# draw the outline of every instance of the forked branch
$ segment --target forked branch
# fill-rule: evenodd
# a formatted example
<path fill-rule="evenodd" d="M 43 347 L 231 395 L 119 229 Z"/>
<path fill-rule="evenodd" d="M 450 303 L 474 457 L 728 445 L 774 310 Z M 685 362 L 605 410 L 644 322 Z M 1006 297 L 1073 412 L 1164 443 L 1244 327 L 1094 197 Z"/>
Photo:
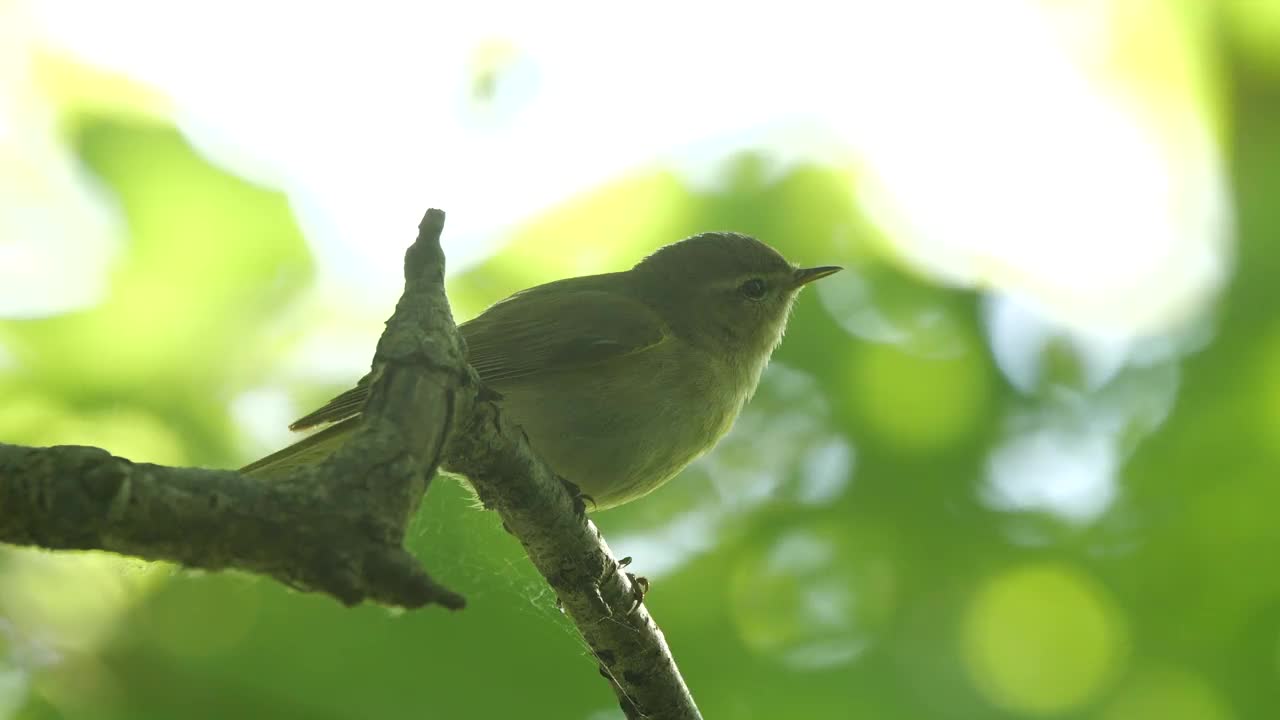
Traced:
<path fill-rule="evenodd" d="M 593 524 L 575 509 L 575 499 L 484 392 L 469 365 L 443 289 L 444 258 L 440 243 L 445 213 L 429 209 L 405 258 L 405 290 L 379 342 L 373 363 L 373 380 L 360 431 L 325 462 L 267 482 L 228 471 L 134 463 L 97 448 L 70 446 L 37 448 L 0 444 L 0 542 L 59 550 L 103 550 L 209 570 L 236 569 L 267 575 L 298 589 L 328 593 L 349 606 L 365 601 L 412 608 L 432 604 L 461 609 L 464 598 L 435 581 L 403 547 L 405 530 L 440 465 L 469 477 L 486 506 L 496 511 L 557 594 L 565 610 L 594 653 L 629 718 L 700 718 L 661 632 L 637 596 L 634 580 L 619 566 Z"/>

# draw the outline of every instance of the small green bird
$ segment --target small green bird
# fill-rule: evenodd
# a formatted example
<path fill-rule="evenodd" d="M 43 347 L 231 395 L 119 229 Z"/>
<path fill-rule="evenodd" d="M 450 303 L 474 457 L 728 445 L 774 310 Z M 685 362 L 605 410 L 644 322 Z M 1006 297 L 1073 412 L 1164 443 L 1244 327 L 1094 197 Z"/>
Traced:
<path fill-rule="evenodd" d="M 795 298 L 803 285 L 841 270 L 835 266 L 798 269 L 767 245 L 743 234 L 716 232 L 696 235 L 659 249 L 627 271 L 564 279 L 517 292 L 458 327 L 467 345 L 469 361 L 485 385 L 500 393 L 503 411 L 523 428 L 533 447 L 548 464 L 603 509 L 627 503 L 660 487 L 724 436 L 755 389 L 774 348 L 780 343 Z M 368 392 L 367 379 L 290 426 L 296 431 L 334 422 L 327 428 L 241 469 L 264 477 L 324 459 L 356 428 Z"/>

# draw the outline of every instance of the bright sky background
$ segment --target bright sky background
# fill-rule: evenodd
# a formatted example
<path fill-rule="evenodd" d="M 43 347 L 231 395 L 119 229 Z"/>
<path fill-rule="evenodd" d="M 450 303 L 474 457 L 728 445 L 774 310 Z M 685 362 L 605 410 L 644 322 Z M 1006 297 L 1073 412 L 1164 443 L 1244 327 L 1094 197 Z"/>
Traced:
<path fill-rule="evenodd" d="M 697 181 L 711 179 L 727 154 L 751 146 L 779 156 L 855 168 L 861 179 L 859 200 L 875 209 L 897 252 L 927 272 L 958 283 L 995 286 L 1020 295 L 1052 317 L 1125 335 L 1177 323 L 1217 287 L 1228 267 L 1228 219 L 1221 163 L 1197 47 L 1170 11 L 1152 3 L 1136 17 L 1108 2 L 1038 3 L 1013 1 L 789 3 L 786 15 L 741 5 L 654 3 L 621 14 L 577 2 L 530 6 L 485 2 L 438 7 L 402 2 L 366 2 L 357 12 L 316 3 L 47 0 L 30 6 L 32 44 L 118 71 L 167 95 L 180 125 L 208 156 L 239 173 L 286 189 L 327 271 L 370 292 L 393 298 L 398 255 L 425 203 L 448 208 L 455 269 L 489 252 L 501 231 L 599 183 L 654 164 L 676 165 Z M 481 68 L 495 73 L 491 100 L 476 101 L 472 79 Z"/>
<path fill-rule="evenodd" d="M 881 227 L 887 253 L 943 283 L 991 290 L 985 321 L 994 356 L 1014 388 L 1032 392 L 1045 347 L 1062 339 L 1082 358 L 1089 392 L 1186 351 L 1204 339 L 1203 311 L 1231 270 L 1231 227 L 1212 78 L 1192 26 L 1165 3 L 1033 2 L 1015 0 L 788 3 L 785 15 L 740 4 L 656 2 L 621 12 L 586 3 L 364 3 L 356 10 L 318 3 L 12 0 L 0 5 L 5 73 L 0 79 L 0 150 L 20 172 L 0 175 L 0 317 L 41 315 L 92 303 L 103 290 L 122 232 L 110 206 L 57 141 L 53 110 L 29 69 L 37 55 L 60 54 L 150 87 L 190 140 L 216 164 L 286 192 L 318 257 L 322 283 L 373 308 L 390 307 L 400 290 L 400 255 L 426 205 L 449 210 L 448 255 L 454 271 L 494 251 L 504 232 L 599 184 L 651 167 L 675 167 L 695 184 L 714 183 L 731 153 L 756 148 L 775 158 L 779 169 L 802 160 L 842 168 L 857 178 L 857 199 Z M 1007 508 L 1052 507 L 1075 520 L 1095 517 L 1113 497 L 1121 431 L 1132 418 L 1095 396 L 1078 406 L 1020 422 L 989 464 L 990 501 Z M 322 373 L 346 377 L 368 360 L 323 337 L 305 355 L 339 359 Z M 852 281 L 817 291 L 837 320 L 849 319 Z M 254 401 L 243 415 L 279 427 L 293 408 Z M 1176 393 L 1177 376 L 1159 382 L 1161 398 Z M 475 77 L 488 74 L 493 83 L 479 94 Z"/>

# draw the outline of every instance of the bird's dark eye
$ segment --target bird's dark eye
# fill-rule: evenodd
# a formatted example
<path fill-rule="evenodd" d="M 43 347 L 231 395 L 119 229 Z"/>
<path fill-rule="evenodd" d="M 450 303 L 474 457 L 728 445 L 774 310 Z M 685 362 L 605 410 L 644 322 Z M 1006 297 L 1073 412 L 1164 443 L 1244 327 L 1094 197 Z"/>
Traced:
<path fill-rule="evenodd" d="M 746 297 L 753 300 L 758 300 L 764 297 L 767 287 L 763 279 L 757 278 L 753 278 L 743 282 L 739 289 L 742 294 Z"/>

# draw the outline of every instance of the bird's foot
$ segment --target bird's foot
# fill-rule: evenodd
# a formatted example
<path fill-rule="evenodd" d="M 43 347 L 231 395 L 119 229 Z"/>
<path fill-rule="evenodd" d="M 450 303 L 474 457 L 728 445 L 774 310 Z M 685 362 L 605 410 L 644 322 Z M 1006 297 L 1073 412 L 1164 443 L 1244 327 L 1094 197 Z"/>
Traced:
<path fill-rule="evenodd" d="M 650 588 L 650 583 L 646 577 L 627 572 L 627 575 L 631 582 L 632 588 L 632 596 L 633 602 L 627 614 L 631 614 L 643 604 L 644 599 Z"/>
<path fill-rule="evenodd" d="M 578 485 L 562 477 L 557 476 L 562 485 L 564 486 L 573 502 L 575 515 L 581 520 L 585 520 L 586 516 L 586 503 L 590 502 L 593 507 L 597 504 L 590 495 L 584 494 Z"/>
<path fill-rule="evenodd" d="M 479 388 L 478 395 L 478 399 L 482 401 L 490 401 L 497 402 L 504 399 L 503 395 L 492 387 L 481 382 Z"/>
<path fill-rule="evenodd" d="M 610 563 L 604 569 L 596 583 L 597 587 L 603 585 L 610 576 L 619 570 L 626 567 L 631 564 L 632 560 L 631 556 L 627 556 Z"/>
<path fill-rule="evenodd" d="M 650 588 L 650 584 L 647 578 L 643 576 L 639 576 L 627 571 L 626 575 L 630 581 L 631 587 L 632 603 L 627 612 L 628 615 L 634 612 L 642 603 Z M 612 563 L 612 567 L 606 569 L 599 582 L 602 585 L 607 576 L 629 566 L 634 559 L 630 556 L 626 556 Z"/>

